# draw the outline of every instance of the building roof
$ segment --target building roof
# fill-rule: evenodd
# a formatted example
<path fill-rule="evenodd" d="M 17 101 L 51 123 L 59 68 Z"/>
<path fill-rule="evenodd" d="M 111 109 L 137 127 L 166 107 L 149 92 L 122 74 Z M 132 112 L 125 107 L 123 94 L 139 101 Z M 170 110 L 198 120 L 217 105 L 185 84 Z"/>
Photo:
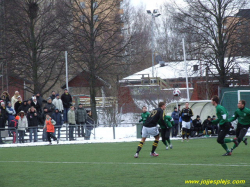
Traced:
<path fill-rule="evenodd" d="M 246 18 L 250 18 L 250 9 L 240 9 L 239 12 L 234 16 L 239 17 Z"/>
<path fill-rule="evenodd" d="M 175 62 L 165 62 L 165 66 L 161 67 L 160 68 L 160 64 L 155 65 L 154 68 L 154 77 L 159 77 L 162 79 L 186 78 L 185 65 L 184 61 L 177 61 Z M 206 66 L 201 64 L 203 63 L 202 62 L 198 60 L 188 60 L 187 63 L 187 69 L 188 77 L 196 77 L 205 76 L 206 74 L 205 70 Z M 234 67 L 236 67 L 240 68 L 240 70 L 241 74 L 245 74 L 248 73 L 249 69 L 250 58 L 235 58 L 235 60 L 234 60 L 236 63 Z M 122 82 L 130 80 L 136 80 L 141 79 L 143 75 L 147 75 L 152 78 L 152 67 L 145 69 L 127 77 L 126 77 L 119 81 Z M 198 70 L 194 72 L 194 65 L 198 65 Z"/>

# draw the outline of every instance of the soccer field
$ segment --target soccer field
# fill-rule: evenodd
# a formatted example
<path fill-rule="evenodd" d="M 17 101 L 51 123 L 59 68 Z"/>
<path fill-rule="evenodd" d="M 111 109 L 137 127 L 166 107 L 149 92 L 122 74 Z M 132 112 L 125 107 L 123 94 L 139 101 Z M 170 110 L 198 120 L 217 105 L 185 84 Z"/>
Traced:
<path fill-rule="evenodd" d="M 107 187 L 111 186 L 118 187 L 122 186 L 126 187 L 137 186 L 135 187 L 170 186 L 178 187 L 181 186 L 216 186 L 211 180 L 217 180 L 239 184 L 228 184 L 227 186 L 250 186 L 250 181 L 249 177 L 250 171 L 250 148 L 243 143 L 233 152 L 232 156 L 222 157 L 225 152 L 217 142 L 215 138 L 210 138 L 206 139 L 195 139 L 182 143 L 180 140 L 172 141 L 173 146 L 173 150 L 166 150 L 161 141 L 156 151 L 160 157 L 150 157 L 149 155 L 153 141 L 147 141 L 137 159 L 133 157 L 137 148 L 138 142 L 121 143 L 104 143 L 72 145 L 58 145 L 29 147 L 1 148 L 0 151 L 1 158 L 0 163 L 0 187 L 12 187 L 16 186 L 21 187 L 53 186 L 86 187 Z M 187 184 L 187 180 L 196 180 L 197 184 Z M 202 184 L 202 179 L 204 183 L 211 181 L 210 185 Z M 226 186 L 223 184 L 217 186 Z M 233 146 L 232 142 L 229 146 Z"/>

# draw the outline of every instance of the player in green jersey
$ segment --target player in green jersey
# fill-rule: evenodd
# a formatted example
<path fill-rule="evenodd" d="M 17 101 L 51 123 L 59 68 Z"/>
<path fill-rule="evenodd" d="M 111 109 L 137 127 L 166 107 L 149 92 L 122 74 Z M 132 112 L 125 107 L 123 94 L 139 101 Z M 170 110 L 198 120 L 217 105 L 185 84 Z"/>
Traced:
<path fill-rule="evenodd" d="M 236 137 L 238 141 L 238 144 L 242 141 L 247 145 L 247 138 L 244 138 L 247 132 L 249 127 L 250 127 L 250 109 L 245 107 L 246 102 L 244 100 L 240 100 L 238 103 L 238 108 L 234 113 L 234 114 L 229 120 L 229 122 L 231 122 L 237 119 L 238 119 L 238 122 L 236 132 Z M 238 145 L 236 144 L 235 143 L 232 149 L 231 147 L 231 153 Z"/>
<path fill-rule="evenodd" d="M 169 148 L 171 149 L 173 148 L 171 143 L 170 136 L 170 131 L 173 125 L 174 125 L 174 121 L 172 117 L 170 116 L 165 115 L 164 118 L 165 124 L 163 124 L 159 119 L 158 124 L 160 125 L 161 131 L 162 141 L 165 146 L 166 146 L 166 150 L 168 150 L 168 145 L 169 143 Z"/>
<path fill-rule="evenodd" d="M 228 138 L 230 139 L 225 139 L 225 137 L 229 132 L 231 125 L 230 121 L 229 123 L 228 120 L 228 113 L 226 109 L 223 106 L 219 105 L 219 100 L 218 96 L 213 96 L 211 100 L 212 106 L 213 104 L 216 108 L 216 114 L 218 118 L 217 119 L 212 121 L 213 124 L 218 124 L 219 122 L 219 131 L 218 135 L 217 142 L 222 145 L 222 146 L 226 151 L 226 153 L 221 156 L 231 156 L 231 152 L 226 144 L 227 143 L 234 142 L 237 146 L 238 142 L 236 138 L 234 139 Z"/>
<path fill-rule="evenodd" d="M 140 118 L 139 122 L 143 122 L 144 125 L 147 119 L 150 114 L 151 113 L 147 111 L 147 107 L 145 106 L 143 106 L 142 109 L 143 113 L 141 115 L 141 120 Z"/>

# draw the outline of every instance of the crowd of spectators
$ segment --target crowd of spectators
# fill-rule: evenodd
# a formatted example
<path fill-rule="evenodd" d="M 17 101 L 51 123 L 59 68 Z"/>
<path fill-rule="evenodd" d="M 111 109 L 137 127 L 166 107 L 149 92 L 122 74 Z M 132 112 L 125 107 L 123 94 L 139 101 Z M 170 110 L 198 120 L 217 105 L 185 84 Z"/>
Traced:
<path fill-rule="evenodd" d="M 13 143 L 17 142 L 20 143 L 25 143 L 24 136 L 29 132 L 29 142 L 38 142 L 38 133 L 40 128 L 43 129 L 42 141 L 50 141 L 50 137 L 55 137 L 59 140 L 61 137 L 61 128 L 63 124 L 69 125 L 69 140 L 75 140 L 73 134 L 74 128 L 76 128 L 78 137 L 83 137 L 87 140 L 90 139 L 91 131 L 93 127 L 94 122 L 91 115 L 91 111 L 86 110 L 81 103 L 77 106 L 72 106 L 72 96 L 69 94 L 66 88 L 61 96 L 53 90 L 50 97 L 45 100 L 39 93 L 37 93 L 27 100 L 23 100 L 21 96 L 17 90 L 11 98 L 7 91 L 3 92 L 0 99 L 0 144 L 4 143 L 1 136 L 1 131 L 8 129 L 8 136 L 13 137 Z M 46 119 L 48 119 L 48 115 L 53 121 L 54 131 L 52 135 L 50 131 L 48 135 L 46 124 Z M 14 132 L 18 132 L 17 134 Z"/>

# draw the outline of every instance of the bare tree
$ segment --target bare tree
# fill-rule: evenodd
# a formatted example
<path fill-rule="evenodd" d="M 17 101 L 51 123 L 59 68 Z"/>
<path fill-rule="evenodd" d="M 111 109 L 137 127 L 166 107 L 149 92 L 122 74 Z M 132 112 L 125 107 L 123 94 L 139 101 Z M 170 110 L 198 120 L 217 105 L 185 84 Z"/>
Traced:
<path fill-rule="evenodd" d="M 58 15 L 61 10 L 59 5 L 60 4 L 52 0 L 48 0 L 44 1 L 40 0 L 26 0 L 22 1 L 16 0 L 11 0 L 6 3 L 6 20 L 7 18 L 6 32 L 8 36 L 6 44 L 7 52 L 8 66 L 12 74 L 25 78 L 33 82 L 33 86 L 27 87 L 28 92 L 34 93 L 39 92 L 43 94 L 47 92 L 56 84 L 60 77 L 64 66 L 63 60 L 64 42 L 65 44 L 64 36 L 62 31 L 65 24 L 64 20 Z"/>
<path fill-rule="evenodd" d="M 198 39 L 198 43 L 196 43 L 197 54 L 199 53 L 201 60 L 205 61 L 205 65 L 209 67 L 210 73 L 211 74 L 218 77 L 219 82 L 221 86 L 227 86 L 227 76 L 233 68 L 235 64 L 234 60 L 235 54 L 235 46 L 237 46 L 238 41 L 235 37 L 235 32 L 239 24 L 242 20 L 234 16 L 240 8 L 242 8 L 246 5 L 246 1 L 242 0 L 226 0 L 228 1 L 214 0 L 207 1 L 205 0 L 184 0 L 187 6 L 183 8 L 175 4 L 175 9 L 178 9 L 177 14 L 175 11 L 175 18 L 182 22 L 183 27 L 181 28 L 184 32 L 189 33 L 195 36 L 199 36 Z M 230 21 L 226 24 L 229 18 L 230 16 Z M 212 71 L 213 68 L 216 71 Z"/>

